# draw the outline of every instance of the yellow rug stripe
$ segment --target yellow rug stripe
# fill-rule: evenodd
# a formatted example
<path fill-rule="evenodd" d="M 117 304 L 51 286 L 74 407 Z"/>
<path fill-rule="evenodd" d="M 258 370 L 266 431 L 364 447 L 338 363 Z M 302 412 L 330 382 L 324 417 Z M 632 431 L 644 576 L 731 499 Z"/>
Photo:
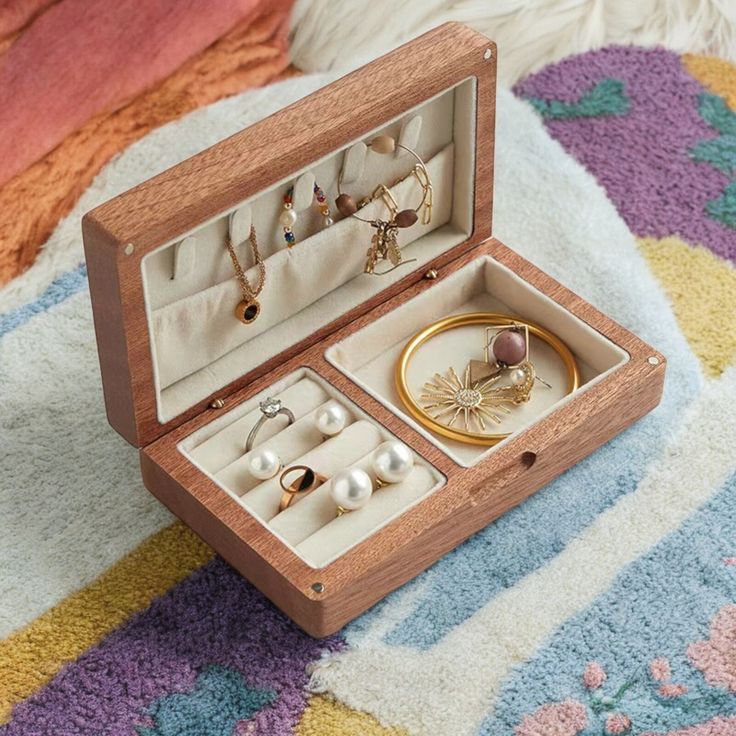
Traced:
<path fill-rule="evenodd" d="M 24 628 L 16 632 L 0 643 L 0 725 L 9 719 L 13 705 L 26 698 L 51 679 L 65 664 L 78 658 L 81 654 L 119 626 L 133 614 L 145 608 L 156 598 L 211 559 L 215 553 L 192 532 L 178 522 L 152 536 L 113 566 L 93 583 L 68 597 Z"/>
<path fill-rule="evenodd" d="M 676 317 L 693 351 L 699 358 L 707 374 L 717 378 L 736 358 L 736 270 L 729 264 L 702 247 L 693 247 L 674 236 L 660 239 L 648 238 L 639 239 L 640 248 L 650 267 L 671 299 Z"/>
<path fill-rule="evenodd" d="M 329 698 L 322 696 L 313 696 L 309 701 L 300 721 L 294 730 L 295 736 L 410 736 L 405 729 L 396 727 L 384 727 L 373 717 L 361 712 L 353 710 Z"/>
<path fill-rule="evenodd" d="M 682 56 L 684 68 L 698 81 L 712 92 L 723 97 L 731 108 L 736 110 L 736 66 L 724 60 L 713 57 L 686 54 Z"/>

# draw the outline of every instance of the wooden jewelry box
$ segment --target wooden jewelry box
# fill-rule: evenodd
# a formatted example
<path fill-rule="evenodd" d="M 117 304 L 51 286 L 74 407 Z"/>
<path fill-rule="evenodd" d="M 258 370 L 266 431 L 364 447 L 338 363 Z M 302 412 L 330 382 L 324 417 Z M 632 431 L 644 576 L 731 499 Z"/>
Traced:
<path fill-rule="evenodd" d="M 95 209 L 84 218 L 83 232 L 107 413 L 112 427 L 139 449 L 143 476 L 149 490 L 310 635 L 325 636 L 335 631 L 655 407 L 661 398 L 666 363 L 659 353 L 491 236 L 496 49 L 485 37 L 455 22 L 438 28 Z M 431 432 L 403 407 L 394 382 L 395 366 L 405 342 L 428 324 L 454 313 L 500 312 L 543 325 L 569 346 L 580 368 L 580 387 L 567 395 L 555 356 L 536 351 L 536 368 L 556 389 L 534 388 L 534 402 L 515 415 L 508 439 L 493 446 L 470 445 Z M 259 401 L 275 396 L 295 414 L 292 424 L 279 417 L 265 421 L 256 439 L 277 453 L 282 465 L 304 464 L 328 478 L 346 466 L 370 469 L 370 453 L 385 440 L 397 438 L 412 450 L 415 464 L 407 480 L 376 490 L 366 507 L 338 516 L 324 485 L 279 513 L 279 477 L 258 480 L 249 470 L 245 439 L 261 415 Z M 330 207 L 342 191 L 358 199 L 369 196 L 378 183 L 390 184 L 401 207 L 417 201 L 423 186 L 408 174 L 416 162 L 407 148 L 422 158 L 433 183 L 433 216 L 399 232 L 404 264 L 382 276 L 362 273 L 373 226 L 350 216 L 322 228 L 311 194 L 322 190 Z M 437 339 L 417 358 L 416 375 L 430 375 L 476 353 L 475 332 L 457 332 Z M 258 282 L 250 226 L 256 234 L 265 273 L 257 318 L 245 325 L 233 315 L 242 293 L 226 244 L 230 240 L 252 286 Z M 326 439 L 314 424 L 317 411 L 334 401 L 347 411 L 347 427 Z M 293 247 L 287 247 L 279 221 L 286 201 L 296 214 Z M 386 134 L 404 146 L 382 156 L 364 144 Z M 359 212 L 374 218 L 382 203 L 377 200 Z"/>

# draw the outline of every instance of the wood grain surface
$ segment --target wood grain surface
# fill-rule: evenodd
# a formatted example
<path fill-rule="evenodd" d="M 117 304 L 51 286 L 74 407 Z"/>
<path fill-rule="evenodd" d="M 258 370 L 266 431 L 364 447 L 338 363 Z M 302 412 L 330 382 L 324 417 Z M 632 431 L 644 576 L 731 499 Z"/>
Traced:
<path fill-rule="evenodd" d="M 485 37 L 458 23 L 449 23 L 434 30 L 95 209 L 84 218 L 83 231 L 97 339 L 101 357 L 103 385 L 110 424 L 132 444 L 142 446 L 205 409 L 211 398 L 204 399 L 184 414 L 162 425 L 157 418 L 153 368 L 143 290 L 141 259 L 151 251 L 186 234 L 315 161 L 335 151 L 469 77 L 477 77 L 474 229 L 469 239 L 437 259 L 440 266 L 490 236 L 493 189 L 493 163 L 496 63 L 495 47 Z M 294 354 L 422 278 L 425 268 L 414 272 L 299 343 L 228 385 L 221 393 L 228 394 L 272 370 Z"/>
<path fill-rule="evenodd" d="M 666 360 L 650 346 L 493 238 L 439 269 L 438 279 L 420 281 L 318 342 L 231 395 L 223 394 L 224 408 L 207 410 L 140 451 L 145 484 L 156 496 L 307 632 L 320 637 L 334 632 L 397 587 L 405 583 L 457 545 L 520 502 L 655 407 L 661 399 Z M 463 468 L 325 360 L 324 354 L 327 349 L 480 257 L 493 257 L 627 352 L 631 359 L 597 383 L 585 387 L 573 399 L 497 448 L 489 457 L 470 468 Z M 222 411 L 230 410 L 302 366 L 311 368 L 445 475 L 446 485 L 320 571 L 310 567 L 180 453 L 176 444 L 214 419 Z M 320 582 L 324 589 L 319 594 L 311 586 Z"/>

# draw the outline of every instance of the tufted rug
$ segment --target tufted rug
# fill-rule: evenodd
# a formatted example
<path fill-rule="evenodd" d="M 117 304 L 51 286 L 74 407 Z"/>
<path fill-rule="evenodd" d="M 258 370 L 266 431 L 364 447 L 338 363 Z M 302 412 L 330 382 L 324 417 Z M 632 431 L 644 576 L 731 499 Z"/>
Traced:
<path fill-rule="evenodd" d="M 736 735 L 736 353 L 736 69 L 713 58 L 682 57 L 663 50 L 613 47 L 569 58 L 522 81 L 513 94 L 500 89 L 498 107 L 495 231 L 504 241 L 660 349 L 668 358 L 668 376 L 661 407 L 331 638 L 317 642 L 303 634 L 153 500 L 140 481 L 136 452 L 108 428 L 104 415 L 79 230 L 79 215 L 99 202 L 324 84 L 333 77 L 310 75 L 222 101 L 147 135 L 107 167 L 53 234 L 36 266 L 0 293 L 0 560 L 0 734 L 4 736 L 110 734 L 177 736 L 390 734 L 560 736 L 614 734 L 712 736 Z"/>

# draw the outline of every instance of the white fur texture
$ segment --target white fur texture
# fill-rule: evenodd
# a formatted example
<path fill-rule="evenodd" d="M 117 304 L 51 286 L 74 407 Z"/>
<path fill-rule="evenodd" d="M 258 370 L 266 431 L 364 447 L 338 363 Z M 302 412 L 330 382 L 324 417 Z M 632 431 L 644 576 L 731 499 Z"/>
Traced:
<path fill-rule="evenodd" d="M 674 51 L 711 54 L 736 62 L 736 2 L 732 0 L 400 0 L 352 0 L 346 3 L 335 0 L 298 0 L 292 16 L 292 61 L 301 69 L 311 72 L 345 67 L 354 59 L 374 57 L 446 21 L 462 21 L 493 39 L 499 46 L 499 77 L 502 84 L 511 85 L 527 74 L 565 56 L 613 44 L 663 45 Z"/>

